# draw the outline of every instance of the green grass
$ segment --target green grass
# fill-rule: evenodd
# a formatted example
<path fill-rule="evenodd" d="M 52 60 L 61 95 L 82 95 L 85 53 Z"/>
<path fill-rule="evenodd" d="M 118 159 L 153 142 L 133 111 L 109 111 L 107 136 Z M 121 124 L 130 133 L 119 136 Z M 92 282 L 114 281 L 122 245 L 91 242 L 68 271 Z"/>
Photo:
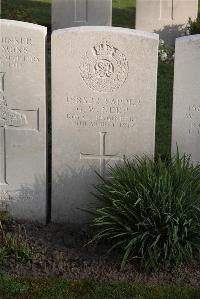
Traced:
<path fill-rule="evenodd" d="M 134 28 L 135 26 L 135 22 L 136 4 L 136 0 L 113 0 L 113 26 L 122 27 Z"/>
<path fill-rule="evenodd" d="M 1 1 L 2 11 L 2 18 L 12 19 L 21 21 L 25 21 L 40 24 L 49 27 L 51 26 L 51 0 L 3 0 Z"/>
<path fill-rule="evenodd" d="M 173 88 L 173 81 L 174 65 L 170 64 L 160 63 L 158 70 L 157 103 L 156 127 L 156 153 L 161 155 L 166 156 L 170 153 L 171 141 L 171 137 L 172 115 L 172 110 Z"/>
<path fill-rule="evenodd" d="M 173 286 L 161 287 L 130 284 L 123 284 L 119 283 L 111 284 L 97 284 L 88 280 L 72 281 L 68 281 L 64 279 L 28 278 L 13 278 L 5 274 L 0 274 L 0 299 L 36 299 L 44 298 L 49 299 L 100 299 L 196 299 L 200 298 L 200 289 L 196 288 L 188 288 Z"/>
<path fill-rule="evenodd" d="M 94 217 L 91 224 L 98 230 L 90 243 L 103 240 L 108 240 L 109 252 L 117 248 L 118 259 L 121 263 L 121 269 L 123 269 L 126 263 L 137 258 L 141 266 L 147 270 L 154 271 L 162 269 L 175 269 L 182 264 L 191 263 L 191 261 L 200 260 L 200 165 L 193 166 L 189 157 L 185 156 L 180 158 L 179 153 L 170 160 L 164 161 L 160 159 L 152 160 L 146 157 L 134 159 L 134 161 L 126 160 L 121 164 L 109 169 L 108 174 L 106 178 L 101 178 L 101 182 L 96 186 L 94 194 L 99 206 L 91 213 Z"/>

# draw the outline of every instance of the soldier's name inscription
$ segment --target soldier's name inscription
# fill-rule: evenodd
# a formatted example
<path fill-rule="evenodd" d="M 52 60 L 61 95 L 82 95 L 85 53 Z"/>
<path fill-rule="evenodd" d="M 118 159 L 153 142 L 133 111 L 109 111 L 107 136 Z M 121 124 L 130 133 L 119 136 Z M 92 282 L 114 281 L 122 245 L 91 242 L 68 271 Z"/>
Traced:
<path fill-rule="evenodd" d="M 1 66 L 3 66 L 11 68 L 19 68 L 23 67 L 24 64 L 30 64 L 37 63 L 41 60 L 40 59 L 37 55 L 34 54 L 33 48 L 36 44 L 33 39 L 34 38 L 28 37 L 17 37 L 13 36 L 9 37 L 3 35 L 0 39 L 0 62 Z"/>
<path fill-rule="evenodd" d="M 91 97 L 71 96 L 67 95 L 66 98 L 67 111 L 66 116 L 67 120 L 69 120 L 73 126 L 84 127 L 106 127 L 131 128 L 135 126 L 136 122 L 136 112 L 142 101 L 139 97 L 138 99 L 132 98 L 120 98 L 98 97 Z"/>

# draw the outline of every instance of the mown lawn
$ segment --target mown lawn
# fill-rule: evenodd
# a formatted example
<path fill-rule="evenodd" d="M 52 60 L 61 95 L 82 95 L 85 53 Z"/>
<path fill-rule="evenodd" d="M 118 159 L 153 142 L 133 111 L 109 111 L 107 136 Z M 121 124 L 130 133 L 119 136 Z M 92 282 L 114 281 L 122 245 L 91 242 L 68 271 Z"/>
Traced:
<path fill-rule="evenodd" d="M 161 287 L 136 285 L 132 284 L 97 284 L 91 281 L 84 280 L 80 281 L 68 281 L 63 279 L 21 278 L 12 278 L 4 274 L 0 274 L 0 298 L 3 299 L 37 299 L 43 298 L 50 299 L 101 299 L 172 299 L 196 299 L 200 298 L 200 289 L 179 287 L 175 286 L 169 286 Z"/>
<path fill-rule="evenodd" d="M 40 24 L 46 26 L 50 28 L 51 24 L 51 0 L 1 0 L 2 12 L 2 18 L 15 19 L 13 20 L 25 21 Z"/>

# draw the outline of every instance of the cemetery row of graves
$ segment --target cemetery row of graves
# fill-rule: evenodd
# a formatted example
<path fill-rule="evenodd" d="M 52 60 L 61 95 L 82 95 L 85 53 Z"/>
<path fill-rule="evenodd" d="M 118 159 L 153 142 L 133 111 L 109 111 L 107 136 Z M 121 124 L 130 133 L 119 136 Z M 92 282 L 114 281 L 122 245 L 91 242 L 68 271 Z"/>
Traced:
<path fill-rule="evenodd" d="M 81 210 L 89 207 L 95 201 L 90 194 L 98 180 L 95 170 L 103 177 L 107 177 L 107 169 L 117 163 L 122 164 L 125 159 L 132 160 L 136 155 L 154 157 L 155 147 L 156 102 L 158 55 L 159 38 L 156 34 L 120 28 L 106 27 L 78 27 L 53 32 L 51 41 L 52 49 L 52 196 L 51 215 L 54 222 L 84 223 L 88 217 Z M 38 25 L 8 20 L 1 20 L 2 65 L 1 72 L 1 170 L 0 174 L 1 190 L 1 201 L 14 217 L 20 219 L 45 222 L 47 213 L 47 167 L 46 68 L 46 28 Z M 199 161 L 199 86 L 199 42 L 199 34 L 180 38 L 176 40 L 172 134 L 172 154 L 176 153 L 178 147 L 180 154 L 190 154 L 194 163 Z"/>
<path fill-rule="evenodd" d="M 101 175 L 105 174 L 107 164 L 112 165 L 117 161 L 123 161 L 124 157 L 129 159 L 136 155 L 141 156 L 145 154 L 152 157 L 155 151 L 156 102 L 158 53 L 158 38 L 156 34 L 138 32 L 127 29 L 118 29 L 110 27 L 84 27 L 55 31 L 52 36 L 52 200 L 52 216 L 54 221 L 81 221 L 81 212 L 76 211 L 77 208 L 85 208 L 88 203 L 88 196 L 92 184 L 96 182 L 92 167 L 96 165 Z M 2 35 L 1 39 L 3 63 L 0 75 L 1 86 L 1 199 L 9 199 L 13 215 L 17 218 L 45 221 L 46 209 L 47 134 L 46 103 L 46 28 L 37 25 L 1 19 Z M 172 153 L 176 152 L 177 145 L 181 154 L 191 154 L 193 163 L 199 162 L 199 136 L 200 132 L 199 115 L 200 108 L 198 100 L 199 88 L 199 35 L 177 38 L 175 57 L 174 92 L 172 132 Z M 23 171 L 18 171 L 22 167 Z"/>
<path fill-rule="evenodd" d="M 117 248 L 121 253 L 118 261 L 123 269 L 136 259 L 145 269 L 156 270 L 160 268 L 170 269 L 184 263 L 193 262 L 199 258 L 200 244 L 199 196 L 200 190 L 200 121 L 199 117 L 200 109 L 200 35 L 188 35 L 176 39 L 174 66 L 171 50 L 170 59 L 166 64 L 159 63 L 159 57 L 162 53 L 158 34 L 132 29 L 107 26 L 93 26 L 88 22 L 90 15 L 84 5 L 73 13 L 79 25 L 91 25 L 54 30 L 50 40 L 47 36 L 47 27 L 35 24 L 6 19 L 0 20 L 1 34 L 0 67 L 0 209 L 9 212 L 13 218 L 22 221 L 64 223 L 83 226 L 91 221 L 98 231 L 91 243 L 107 239 L 109 249 Z M 159 12 L 163 19 L 172 22 L 176 17 L 176 9 L 171 5 L 165 16 L 165 6 Z M 197 12 L 197 1 L 190 1 L 195 16 Z M 166 140 L 163 153 L 157 139 Z M 167 36 L 174 41 L 175 37 L 165 30 L 163 39 Z M 26 246 L 22 250 L 22 255 L 29 256 L 29 250 Z M 60 21 L 63 10 L 61 5 L 57 13 Z M 144 12 L 142 0 L 137 12 Z M 105 1 L 105 5 L 110 5 L 107 14 L 111 11 L 110 1 Z M 47 46 L 51 49 L 51 58 L 48 57 Z M 76 1 L 81 5 L 87 2 L 88 9 L 89 1 Z M 4 241 L 7 247 L 9 242 L 2 233 Z M 173 87 L 173 103 L 169 103 Z M 98 18 L 91 9 L 91 16 Z M 173 109 L 172 117 L 170 116 L 171 104 Z M 158 113 L 161 103 L 163 111 Z M 168 148 L 172 155 L 167 156 Z M 51 72 L 47 66 L 51 64 Z M 157 12 L 152 8 L 153 15 Z M 88 212 L 95 213 L 91 216 Z"/>
<path fill-rule="evenodd" d="M 177 0 L 164 0 L 155 1 L 157 0 L 150 1 L 142 0 L 132 1 L 131 5 L 135 4 L 135 29 L 150 32 L 159 33 L 161 39 L 168 43 L 173 45 L 175 38 L 185 34 L 188 17 L 192 20 L 197 19 L 198 7 L 198 0 L 183 1 Z M 113 22 L 112 14 L 113 0 L 103 0 L 99 1 L 89 0 L 63 1 L 65 0 L 52 0 L 52 30 L 78 26 L 111 26 Z M 120 6 L 122 1 L 118 0 L 116 5 Z M 133 16 L 132 18 L 132 27 L 133 25 Z"/>

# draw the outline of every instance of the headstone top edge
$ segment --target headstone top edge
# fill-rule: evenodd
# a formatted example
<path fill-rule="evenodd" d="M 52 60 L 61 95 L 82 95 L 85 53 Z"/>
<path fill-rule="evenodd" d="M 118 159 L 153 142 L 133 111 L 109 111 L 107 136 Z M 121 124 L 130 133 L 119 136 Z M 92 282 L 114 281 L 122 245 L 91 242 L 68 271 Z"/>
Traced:
<path fill-rule="evenodd" d="M 34 30 L 38 30 L 44 33 L 45 34 L 47 34 L 47 27 L 41 25 L 25 22 L 13 20 L 5 19 L 0 19 L 0 25 L 13 26 L 21 28 L 25 28 Z"/>
<path fill-rule="evenodd" d="M 106 32 L 121 33 L 134 36 L 140 36 L 151 39 L 158 40 L 159 40 L 159 35 L 155 33 L 146 32 L 144 31 L 126 28 L 119 27 L 103 26 L 82 26 L 78 27 L 73 27 L 55 30 L 53 31 L 52 36 L 58 36 L 64 33 L 70 32 L 74 33 L 85 32 Z"/>
<path fill-rule="evenodd" d="M 196 34 L 196 35 L 183 36 L 183 37 L 176 38 L 176 46 L 181 43 L 188 43 L 194 41 L 200 41 L 200 34 Z"/>

